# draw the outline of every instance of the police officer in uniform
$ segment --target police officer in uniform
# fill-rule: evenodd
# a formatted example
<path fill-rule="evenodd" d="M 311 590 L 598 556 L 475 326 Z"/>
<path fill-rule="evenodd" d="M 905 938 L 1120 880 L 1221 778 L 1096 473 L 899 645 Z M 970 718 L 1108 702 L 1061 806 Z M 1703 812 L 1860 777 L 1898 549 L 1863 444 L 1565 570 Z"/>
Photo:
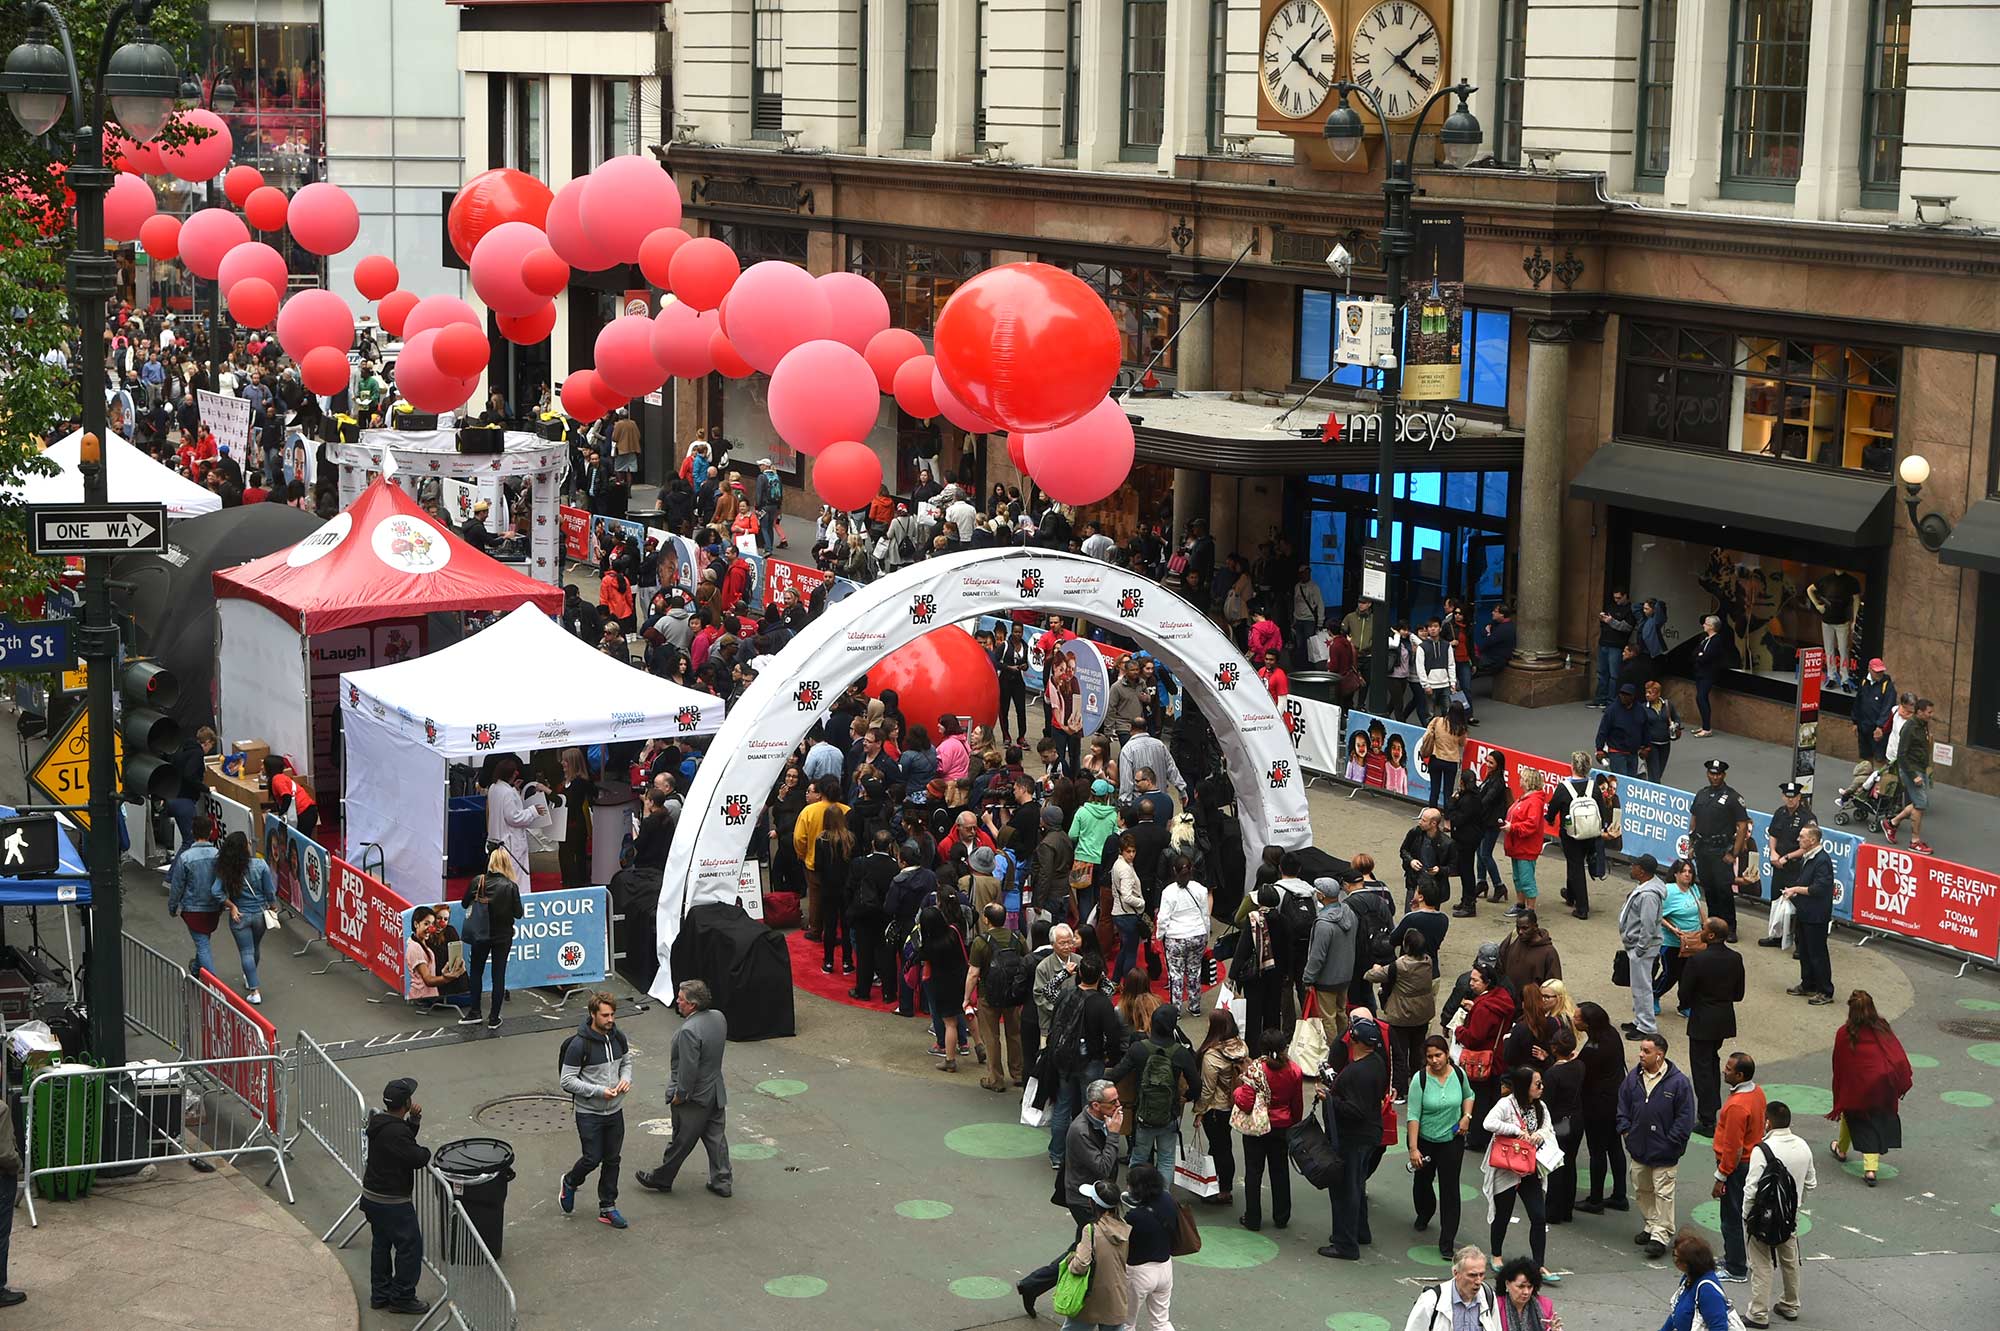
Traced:
<path fill-rule="evenodd" d="M 1771 815 L 1768 830 L 1766 852 L 1772 869 L 1772 900 L 1777 900 L 1798 878 L 1804 852 L 1800 847 L 1800 833 L 1806 826 L 1817 826 L 1817 818 L 1804 800 L 1804 788 L 1796 781 L 1787 781 L 1780 786 L 1784 804 Z M 1782 940 L 1776 936 L 1758 939 L 1759 947 L 1780 947 Z"/>
<path fill-rule="evenodd" d="M 1691 840 L 1697 880 L 1702 889 L 1709 914 L 1727 921 L 1730 941 L 1736 941 L 1737 925 L 1733 867 L 1750 847 L 1750 821 L 1748 809 L 1738 793 L 1726 783 L 1727 761 L 1712 757 L 1704 763 L 1709 786 L 1694 797 L 1691 810 Z"/>

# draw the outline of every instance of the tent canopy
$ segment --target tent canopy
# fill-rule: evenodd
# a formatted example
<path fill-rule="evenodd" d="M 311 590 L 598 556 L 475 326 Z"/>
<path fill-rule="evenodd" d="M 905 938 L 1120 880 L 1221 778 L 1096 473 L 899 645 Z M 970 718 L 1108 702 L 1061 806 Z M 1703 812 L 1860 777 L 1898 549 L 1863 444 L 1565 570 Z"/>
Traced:
<path fill-rule="evenodd" d="M 88 905 L 92 901 L 89 882 L 0 877 L 0 905 Z M 59 817 L 57 832 L 61 873 L 81 876 L 87 872 L 74 838 L 75 829 Z M 0 818 L 15 817 L 16 809 L 0 805 Z"/>
<path fill-rule="evenodd" d="M 262 604 L 309 635 L 343 627 L 448 610 L 504 611 L 530 604 L 551 615 L 561 608 L 561 589 L 520 574 L 476 550 L 427 515 L 397 486 L 379 478 L 348 508 L 297 545 L 237 568 L 213 574 L 217 598 L 244 598 Z"/>
<path fill-rule="evenodd" d="M 103 455 L 110 503 L 163 503 L 170 518 L 184 518 L 220 510 L 221 497 L 159 463 L 108 429 L 103 440 Z M 61 468 L 55 475 L 28 475 L 12 488 L 22 503 L 32 505 L 80 504 L 84 502 L 83 477 L 79 467 L 82 431 L 78 430 L 49 447 L 43 455 Z"/>

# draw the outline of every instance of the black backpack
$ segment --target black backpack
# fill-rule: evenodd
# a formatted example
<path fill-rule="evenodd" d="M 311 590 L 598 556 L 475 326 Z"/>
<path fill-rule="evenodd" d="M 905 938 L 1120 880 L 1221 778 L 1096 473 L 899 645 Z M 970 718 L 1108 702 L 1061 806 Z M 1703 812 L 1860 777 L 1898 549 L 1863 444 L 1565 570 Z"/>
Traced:
<path fill-rule="evenodd" d="M 1767 1143 L 1760 1143 L 1758 1149 L 1763 1153 L 1765 1168 L 1758 1180 L 1745 1221 L 1745 1230 L 1754 1240 L 1775 1248 L 1790 1240 L 1797 1233 L 1799 1201 L 1797 1183 L 1790 1171 L 1776 1156 Z"/>
<path fill-rule="evenodd" d="M 1176 1070 L 1173 1064 L 1173 1048 L 1154 1045 L 1141 1067 L 1135 1106 L 1138 1124 L 1148 1127 L 1163 1127 L 1175 1121 L 1176 1093 Z"/>
<path fill-rule="evenodd" d="M 1299 893 L 1280 887 L 1282 895 L 1278 913 L 1285 935 L 1299 949 L 1309 947 L 1316 911 L 1313 896 Z M 1305 956 L 1304 952 L 1299 950 L 1298 955 Z"/>
<path fill-rule="evenodd" d="M 1033 977 L 1018 936 L 1010 943 L 1003 946 L 995 937 L 988 936 L 989 957 L 984 973 L 990 1005 L 996 1008 L 1010 1008 L 1025 1004 L 1031 996 Z"/>
<path fill-rule="evenodd" d="M 1086 995 L 1072 983 L 1066 981 L 1053 1008 L 1046 1044 L 1048 1051 L 1054 1058 L 1057 1069 L 1066 1072 L 1073 1070 L 1082 1063 L 1083 1047 L 1082 1037 L 1083 1011 Z"/>

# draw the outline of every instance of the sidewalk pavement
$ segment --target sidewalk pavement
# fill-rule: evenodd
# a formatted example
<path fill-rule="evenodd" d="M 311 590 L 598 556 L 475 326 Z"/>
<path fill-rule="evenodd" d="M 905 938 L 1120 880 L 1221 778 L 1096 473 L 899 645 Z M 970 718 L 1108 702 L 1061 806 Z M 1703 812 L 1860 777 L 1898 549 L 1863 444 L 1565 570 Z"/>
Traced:
<path fill-rule="evenodd" d="M 14 1214 L 9 1284 L 29 1295 L 21 1310 L 37 1331 L 98 1331 L 115 1325 L 137 1331 L 271 1331 L 354 1331 L 360 1322 L 355 1288 L 334 1254 L 278 1201 L 228 1165 L 204 1176 L 181 1163 L 163 1163 L 154 1180 L 96 1185 L 82 1202 L 37 1202 L 40 1227 L 30 1229 L 24 1204 Z"/>

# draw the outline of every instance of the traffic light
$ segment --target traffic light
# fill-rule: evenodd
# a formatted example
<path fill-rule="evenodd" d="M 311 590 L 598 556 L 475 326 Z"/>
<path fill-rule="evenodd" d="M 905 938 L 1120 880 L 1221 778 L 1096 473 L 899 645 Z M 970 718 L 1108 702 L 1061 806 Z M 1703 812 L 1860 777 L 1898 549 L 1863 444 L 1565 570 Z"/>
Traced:
<path fill-rule="evenodd" d="M 172 762 L 182 744 L 180 725 L 166 712 L 178 702 L 178 684 L 172 672 L 151 661 L 137 661 L 128 665 L 120 681 L 123 700 L 122 738 L 125 753 L 121 785 L 126 798 L 135 802 L 176 797 L 180 789 L 180 777 Z"/>

